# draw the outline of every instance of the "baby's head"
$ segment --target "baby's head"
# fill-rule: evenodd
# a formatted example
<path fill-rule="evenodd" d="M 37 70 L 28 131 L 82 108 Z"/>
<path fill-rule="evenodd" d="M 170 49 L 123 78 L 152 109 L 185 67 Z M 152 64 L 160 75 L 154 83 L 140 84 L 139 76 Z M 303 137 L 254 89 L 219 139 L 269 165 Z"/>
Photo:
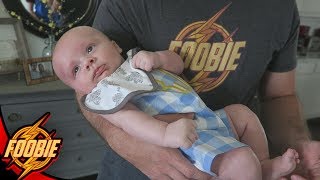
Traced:
<path fill-rule="evenodd" d="M 68 31 L 60 38 L 55 47 L 52 60 L 54 70 L 57 75 L 64 83 L 77 91 L 88 94 L 97 84 L 101 80 L 112 73 L 120 66 L 123 61 L 121 54 L 121 48 L 113 41 L 112 41 L 101 32 L 93 28 L 86 26 L 81 26 L 79 27 L 75 27 Z"/>

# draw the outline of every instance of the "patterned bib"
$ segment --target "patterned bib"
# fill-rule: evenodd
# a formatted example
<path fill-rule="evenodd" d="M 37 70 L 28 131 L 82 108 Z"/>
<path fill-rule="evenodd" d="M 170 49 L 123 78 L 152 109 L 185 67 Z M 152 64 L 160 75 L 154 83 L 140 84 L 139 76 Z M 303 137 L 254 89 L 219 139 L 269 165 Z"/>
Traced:
<path fill-rule="evenodd" d="M 131 59 L 129 58 L 113 73 L 109 76 L 100 81 L 94 89 L 88 94 L 82 97 L 81 101 L 84 106 L 87 110 L 102 114 L 107 114 L 116 112 L 120 110 L 132 97 L 145 92 L 150 92 L 156 90 L 158 86 L 151 74 L 138 69 L 133 68 L 131 65 Z"/>

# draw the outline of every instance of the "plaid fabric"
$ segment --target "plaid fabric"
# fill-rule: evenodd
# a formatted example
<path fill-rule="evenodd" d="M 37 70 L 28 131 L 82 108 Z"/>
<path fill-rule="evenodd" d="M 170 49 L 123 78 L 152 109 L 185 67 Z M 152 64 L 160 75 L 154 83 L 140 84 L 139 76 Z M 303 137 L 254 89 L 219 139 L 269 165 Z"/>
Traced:
<path fill-rule="evenodd" d="M 181 149 L 185 156 L 201 170 L 211 174 L 211 164 L 217 155 L 239 147 L 247 146 L 246 145 L 236 140 L 226 115 L 223 109 L 214 112 L 206 106 L 200 98 L 187 83 L 177 76 L 162 70 L 156 70 L 152 72 L 152 74 L 161 89 L 158 91 L 138 95 L 132 99 L 132 102 L 139 108 L 150 115 L 174 113 L 180 113 L 195 112 L 195 120 L 197 124 L 197 130 L 199 138 L 190 149 Z"/>

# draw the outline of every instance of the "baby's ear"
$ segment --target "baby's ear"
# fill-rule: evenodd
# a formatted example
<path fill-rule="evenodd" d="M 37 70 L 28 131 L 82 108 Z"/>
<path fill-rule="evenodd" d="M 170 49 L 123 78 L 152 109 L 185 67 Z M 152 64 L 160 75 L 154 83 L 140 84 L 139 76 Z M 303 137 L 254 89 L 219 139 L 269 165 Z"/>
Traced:
<path fill-rule="evenodd" d="M 118 51 L 120 54 L 122 51 L 122 50 L 117 44 L 115 41 L 112 41 L 112 43 L 114 46 Z"/>

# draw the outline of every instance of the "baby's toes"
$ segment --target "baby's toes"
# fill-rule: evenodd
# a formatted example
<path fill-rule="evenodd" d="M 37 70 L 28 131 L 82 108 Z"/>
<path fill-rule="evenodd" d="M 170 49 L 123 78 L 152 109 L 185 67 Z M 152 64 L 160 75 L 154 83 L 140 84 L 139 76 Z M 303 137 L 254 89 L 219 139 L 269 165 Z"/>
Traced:
<path fill-rule="evenodd" d="M 298 152 L 294 150 L 295 154 L 294 152 L 294 156 L 296 163 L 300 163 L 299 154 Z"/>
<path fill-rule="evenodd" d="M 297 151 L 293 149 L 289 148 L 282 156 L 283 159 L 288 162 L 293 163 L 298 163 L 300 162 L 299 157 L 299 155 Z"/>
<path fill-rule="evenodd" d="M 287 150 L 282 156 L 282 157 L 290 159 L 295 159 L 296 153 L 297 152 L 293 149 L 290 148 L 288 149 Z"/>

